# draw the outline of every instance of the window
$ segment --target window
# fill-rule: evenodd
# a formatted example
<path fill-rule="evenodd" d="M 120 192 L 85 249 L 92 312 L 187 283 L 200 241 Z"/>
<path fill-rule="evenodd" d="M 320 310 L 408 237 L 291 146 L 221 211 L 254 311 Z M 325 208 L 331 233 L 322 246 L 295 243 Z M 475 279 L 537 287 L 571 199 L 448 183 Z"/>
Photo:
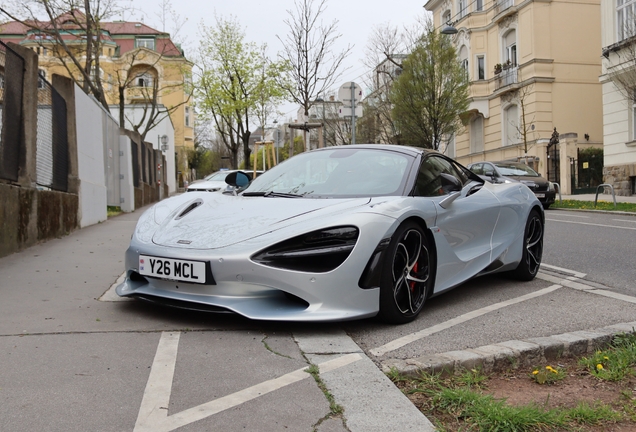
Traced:
<path fill-rule="evenodd" d="M 485 57 L 482 55 L 478 55 L 476 63 L 477 69 L 476 73 L 478 81 L 479 80 L 484 80 L 485 78 Z"/>
<path fill-rule="evenodd" d="M 634 15 L 636 12 L 636 0 L 617 0 L 617 21 L 616 19 L 618 42 L 630 37 L 635 34 L 634 21 Z"/>
<path fill-rule="evenodd" d="M 482 11 L 483 9 L 483 0 L 476 0 L 475 7 L 475 11 Z"/>
<path fill-rule="evenodd" d="M 414 192 L 414 196 L 435 196 L 446 195 L 452 191 L 451 186 L 442 174 L 449 175 L 455 178 L 463 185 L 468 181 L 468 177 L 460 168 L 455 166 L 450 160 L 437 156 L 430 156 L 422 162 L 419 169 Z"/>
<path fill-rule="evenodd" d="M 190 108 L 191 107 L 187 106 L 185 108 L 185 126 L 190 126 Z"/>
<path fill-rule="evenodd" d="M 135 81 L 138 87 L 152 87 L 153 83 L 152 77 L 149 73 L 145 73 L 137 76 Z"/>
<path fill-rule="evenodd" d="M 468 75 L 468 50 L 466 46 L 462 46 L 459 51 L 459 58 L 461 66 L 464 70 L 467 75 Z"/>
<path fill-rule="evenodd" d="M 46 71 L 42 69 L 39 69 L 38 72 L 38 89 L 43 89 L 45 86 L 46 75 Z"/>
<path fill-rule="evenodd" d="M 632 139 L 636 141 L 636 88 L 632 90 Z"/>
<path fill-rule="evenodd" d="M 484 151 L 484 120 L 483 116 L 479 115 L 471 122 L 470 129 L 470 137 L 471 153 L 476 153 Z"/>
<path fill-rule="evenodd" d="M 447 11 L 443 13 L 442 18 L 442 23 L 446 24 L 451 22 L 451 13 L 448 9 Z"/>
<path fill-rule="evenodd" d="M 4 72 L 2 71 L 0 71 L 0 89 L 3 89 L 4 87 Z"/>
<path fill-rule="evenodd" d="M 458 0 L 458 18 L 461 18 L 465 16 L 467 11 L 467 7 L 466 9 L 467 4 L 467 0 Z"/>
<path fill-rule="evenodd" d="M 504 134 L 505 140 L 504 145 L 510 145 L 515 144 L 519 141 L 518 137 L 519 133 L 519 124 L 518 109 L 516 105 L 512 105 L 505 109 L 504 114 Z"/>
<path fill-rule="evenodd" d="M 510 63 L 513 67 L 517 65 L 517 55 L 516 34 L 516 30 L 510 30 L 505 36 L 503 41 L 504 48 L 503 59 L 504 63 Z"/>
<path fill-rule="evenodd" d="M 155 48 L 155 40 L 152 38 L 137 38 L 136 41 L 136 47 L 139 48 L 143 47 L 152 50 L 156 49 Z"/>

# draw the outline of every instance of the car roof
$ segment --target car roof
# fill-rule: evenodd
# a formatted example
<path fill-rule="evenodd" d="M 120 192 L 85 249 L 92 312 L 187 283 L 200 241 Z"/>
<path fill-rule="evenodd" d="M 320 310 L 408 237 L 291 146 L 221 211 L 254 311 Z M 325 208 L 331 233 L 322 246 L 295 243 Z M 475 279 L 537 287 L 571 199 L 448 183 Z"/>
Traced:
<path fill-rule="evenodd" d="M 341 149 L 371 149 L 378 150 L 376 149 L 394 151 L 410 155 L 415 157 L 416 156 L 426 154 L 442 154 L 439 152 L 431 149 L 416 147 L 392 144 L 354 144 L 352 145 L 346 145 L 325 147 L 320 149 L 314 150 L 315 151 Z"/>

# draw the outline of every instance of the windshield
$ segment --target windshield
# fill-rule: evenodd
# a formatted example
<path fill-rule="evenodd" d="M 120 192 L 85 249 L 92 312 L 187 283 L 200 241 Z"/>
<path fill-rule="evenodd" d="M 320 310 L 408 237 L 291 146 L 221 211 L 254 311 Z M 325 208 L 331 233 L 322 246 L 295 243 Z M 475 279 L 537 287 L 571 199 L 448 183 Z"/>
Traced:
<path fill-rule="evenodd" d="M 524 164 L 516 163 L 503 163 L 499 162 L 495 164 L 503 176 L 522 176 L 539 177 L 539 174 L 535 172 L 532 168 Z"/>
<path fill-rule="evenodd" d="M 255 195 L 276 196 L 276 194 L 290 194 L 308 197 L 345 197 L 402 195 L 408 170 L 413 161 L 411 157 L 394 151 L 340 147 L 299 154 L 266 172 L 253 181 L 244 192 L 245 196 Z"/>
<path fill-rule="evenodd" d="M 219 171 L 211 174 L 205 177 L 204 180 L 209 181 L 222 181 L 226 178 L 225 177 L 232 171 L 226 170 L 222 171 Z"/>

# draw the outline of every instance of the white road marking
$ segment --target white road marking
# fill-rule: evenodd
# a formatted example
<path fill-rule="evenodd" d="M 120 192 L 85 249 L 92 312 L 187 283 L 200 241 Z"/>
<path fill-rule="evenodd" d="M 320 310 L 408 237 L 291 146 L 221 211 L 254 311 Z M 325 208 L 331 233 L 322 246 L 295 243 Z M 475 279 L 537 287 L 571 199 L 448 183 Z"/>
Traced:
<path fill-rule="evenodd" d="M 446 329 L 450 328 L 456 325 L 473 319 L 502 308 L 550 293 L 562 287 L 562 285 L 557 284 L 519 297 L 487 306 L 483 308 L 475 310 L 442 323 L 436 325 L 397 339 L 379 347 L 369 350 L 375 356 L 381 356 L 387 353 L 398 349 L 406 345 Z"/>
<path fill-rule="evenodd" d="M 132 301 L 135 299 L 123 297 L 118 296 L 115 291 L 116 287 L 124 281 L 125 277 L 125 271 L 110 287 L 98 300 L 106 302 L 127 301 Z"/>
<path fill-rule="evenodd" d="M 169 402 L 178 348 L 179 333 L 168 333 L 164 332 L 159 343 L 143 398 L 134 432 L 169 432 L 189 424 L 213 415 L 294 383 L 310 377 L 305 367 L 282 376 L 253 386 L 237 392 L 169 416 L 168 412 Z M 361 355 L 356 353 L 346 355 L 318 364 L 320 373 L 326 373 L 363 359 Z"/>
<path fill-rule="evenodd" d="M 615 226 L 603 224 L 590 223 L 573 221 L 569 221 L 554 219 L 545 219 L 548 221 L 554 221 L 563 223 L 578 224 L 591 226 L 604 227 L 620 229 L 627 230 L 636 230 L 636 227 L 627 227 Z"/>
<path fill-rule="evenodd" d="M 578 218 L 583 218 L 587 219 L 590 217 L 588 216 L 575 215 L 568 212 L 563 212 L 565 213 L 559 213 L 554 215 L 557 216 L 569 217 Z"/>
<path fill-rule="evenodd" d="M 541 268 L 545 268 L 571 274 L 579 278 L 583 278 L 587 275 L 585 273 L 581 273 L 574 270 L 567 269 L 560 267 L 550 265 L 543 263 L 541 263 Z"/>
<path fill-rule="evenodd" d="M 540 274 L 536 277 L 551 282 L 558 280 L 563 286 L 577 290 L 623 301 L 636 304 L 636 297 L 625 295 L 608 290 L 595 287 L 585 284 L 575 278 L 570 278 L 563 280 L 544 274 Z"/>
<path fill-rule="evenodd" d="M 164 332 L 161 336 L 144 393 L 140 409 L 134 430 L 135 432 L 148 431 L 154 431 L 167 430 L 158 428 L 159 424 L 163 423 L 167 417 L 170 397 L 177 355 L 178 345 L 180 336 L 179 332 L 170 333 Z"/>
<path fill-rule="evenodd" d="M 615 219 L 611 219 L 614 221 L 625 222 L 632 223 L 636 223 L 636 220 L 627 220 Z"/>

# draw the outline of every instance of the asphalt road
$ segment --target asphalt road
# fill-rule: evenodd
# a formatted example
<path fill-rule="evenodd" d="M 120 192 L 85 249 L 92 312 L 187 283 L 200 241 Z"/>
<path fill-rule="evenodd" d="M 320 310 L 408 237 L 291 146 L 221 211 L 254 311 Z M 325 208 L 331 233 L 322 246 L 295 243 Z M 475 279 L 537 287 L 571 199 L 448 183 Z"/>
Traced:
<path fill-rule="evenodd" d="M 341 432 L 345 431 L 430 430 L 430 425 L 387 380 L 378 367 L 393 359 L 417 359 L 428 355 L 507 341 L 596 328 L 635 320 L 636 312 L 636 288 L 633 260 L 633 240 L 636 236 L 636 217 L 548 210 L 543 265 L 539 277 L 523 284 L 501 275 L 478 278 L 428 301 L 418 320 L 403 326 L 390 326 L 373 319 L 342 323 L 318 324 L 269 323 L 252 321 L 231 315 L 216 315 L 179 311 L 112 297 L 112 288 L 123 270 L 123 255 L 139 212 L 120 216 L 0 260 L 0 431 L 181 431 L 236 430 Z M 311 364 L 318 365 L 323 388 L 304 370 Z M 334 415 L 325 391 L 345 410 L 342 415 Z"/>
<path fill-rule="evenodd" d="M 548 210 L 546 214 L 546 223 L 544 255 L 543 261 L 552 265 L 576 270 L 587 274 L 585 279 L 601 284 L 612 290 L 630 295 L 636 295 L 636 265 L 634 261 L 634 246 L 636 242 L 636 215 L 625 215 L 606 213 L 583 212 Z"/>

